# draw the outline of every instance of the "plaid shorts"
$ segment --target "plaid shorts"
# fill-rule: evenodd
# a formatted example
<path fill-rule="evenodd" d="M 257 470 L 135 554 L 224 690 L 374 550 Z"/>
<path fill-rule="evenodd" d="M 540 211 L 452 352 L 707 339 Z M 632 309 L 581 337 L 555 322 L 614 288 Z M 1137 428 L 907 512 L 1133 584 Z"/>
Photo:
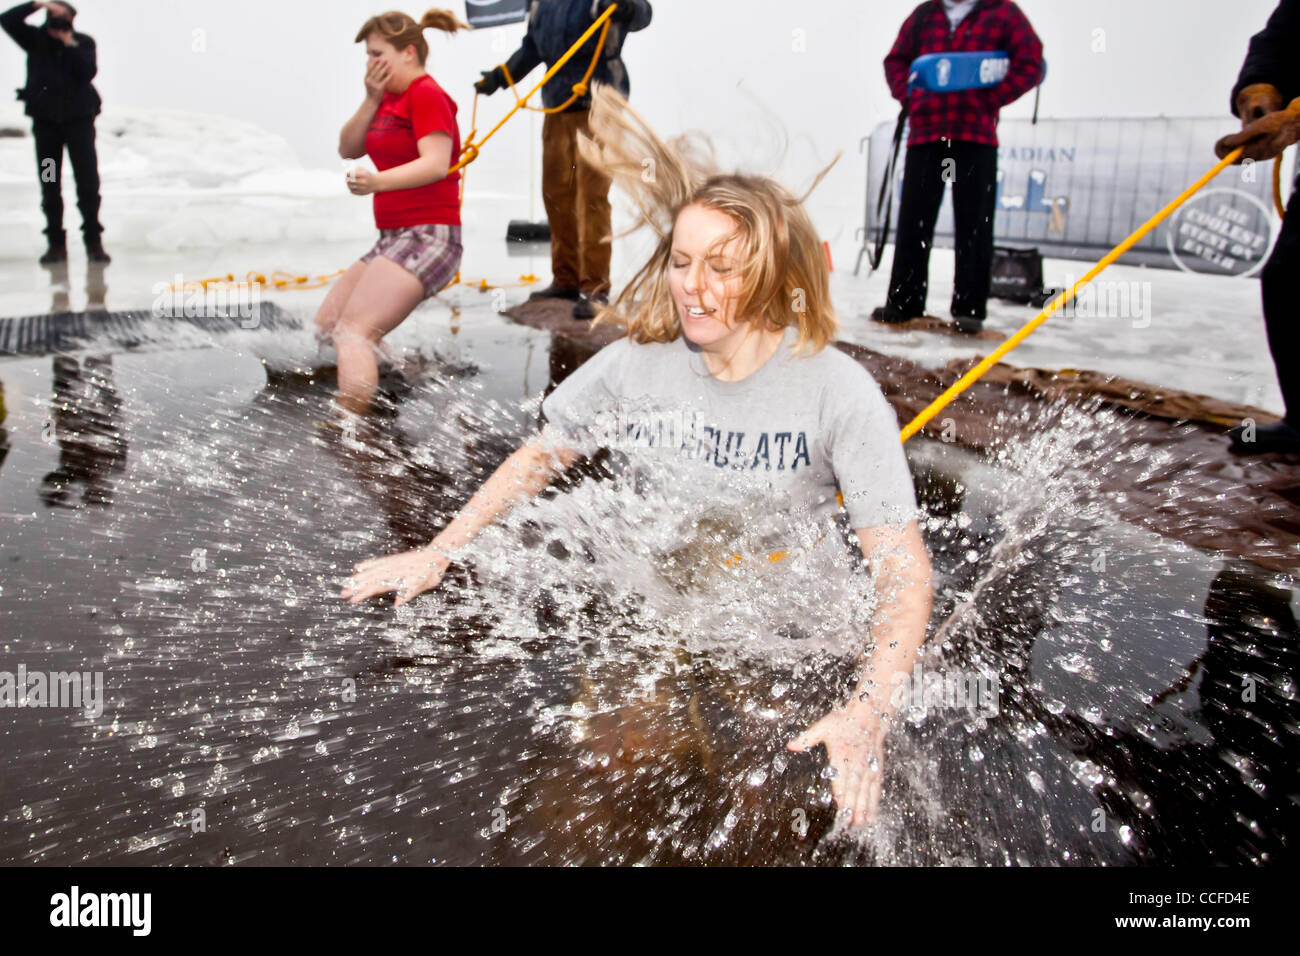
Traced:
<path fill-rule="evenodd" d="M 421 281 L 426 297 L 432 297 L 448 285 L 459 269 L 462 252 L 461 227 L 457 225 L 426 224 L 395 229 L 380 229 L 380 239 L 359 261 L 368 262 L 381 255 L 397 263 Z"/>

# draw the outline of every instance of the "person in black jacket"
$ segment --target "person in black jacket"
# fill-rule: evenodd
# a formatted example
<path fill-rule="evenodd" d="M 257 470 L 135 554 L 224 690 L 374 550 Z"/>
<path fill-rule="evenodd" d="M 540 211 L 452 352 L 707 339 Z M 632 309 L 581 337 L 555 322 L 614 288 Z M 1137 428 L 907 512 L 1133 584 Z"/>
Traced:
<path fill-rule="evenodd" d="M 98 218 L 100 199 L 94 122 L 102 104 L 92 82 L 97 70 L 95 43 L 91 37 L 73 30 L 76 9 L 63 2 L 28 2 L 0 14 L 0 25 L 27 54 L 27 83 L 18 96 L 26 102 L 26 114 L 32 118 L 49 248 L 40 260 L 44 264 L 66 261 L 66 239 L 63 227 L 62 158 L 66 147 L 75 178 L 84 240 L 90 261 L 100 263 L 110 262 L 101 242 L 102 227 Z M 41 27 L 26 24 L 25 20 L 43 7 L 48 18 Z"/>
<path fill-rule="evenodd" d="M 1300 0 L 1281 0 L 1265 27 L 1251 39 L 1247 55 L 1231 95 L 1231 111 L 1242 120 L 1243 129 L 1216 142 L 1216 154 L 1222 158 L 1239 146 L 1244 149 L 1241 159 L 1262 162 L 1276 158 L 1286 147 L 1300 141 L 1300 47 Z M 1249 422 L 1230 431 L 1234 449 L 1245 453 L 1300 452 L 1300 323 L 1293 297 L 1292 282 L 1300 264 L 1300 180 L 1289 201 L 1279 237 L 1261 274 L 1262 303 L 1268 339 L 1285 405 L 1285 417 L 1279 422 L 1261 427 Z"/>
<path fill-rule="evenodd" d="M 588 133 L 589 90 L 574 90 L 581 83 L 595 53 L 599 30 L 542 89 L 543 106 L 547 111 L 543 124 L 543 195 L 551 231 L 553 284 L 530 297 L 574 299 L 573 318 L 591 319 L 599 306 L 608 303 L 611 219 L 608 179 L 578 159 L 577 134 Z M 487 96 L 512 82 L 517 83 L 538 65 L 557 62 L 614 0 L 532 0 L 527 32 L 519 49 L 503 65 L 484 72 L 474 87 Z M 627 34 L 644 29 L 651 22 L 652 10 L 648 0 L 618 0 L 603 47 L 599 54 L 590 82 L 609 84 L 627 98 L 630 84 L 620 51 Z"/>

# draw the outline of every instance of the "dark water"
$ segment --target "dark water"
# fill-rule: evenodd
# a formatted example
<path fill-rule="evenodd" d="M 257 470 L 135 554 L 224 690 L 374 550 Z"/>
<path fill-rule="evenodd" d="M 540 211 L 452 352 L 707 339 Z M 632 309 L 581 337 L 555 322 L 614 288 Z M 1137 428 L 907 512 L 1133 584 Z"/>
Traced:
<path fill-rule="evenodd" d="M 989 672 L 1000 680 L 996 713 L 956 704 L 914 713 L 891 733 L 881 826 L 864 837 L 835 828 L 822 753 L 786 754 L 783 743 L 843 698 L 853 665 L 823 651 L 776 658 L 715 656 L 670 637 L 633 594 L 600 587 L 601 560 L 529 518 L 516 525 L 518 546 L 451 574 L 439 592 L 397 613 L 384 601 L 354 608 L 334 597 L 354 560 L 425 542 L 533 427 L 542 390 L 583 356 L 543 334 L 477 315 L 452 337 L 440 332 L 398 396 L 397 412 L 352 439 L 324 426 L 331 382 L 266 372 L 254 332 L 227 347 L 0 361 L 6 419 L 0 424 L 0 669 L 102 671 L 105 693 L 102 716 L 69 709 L 1 709 L 0 861 L 55 863 L 621 863 L 664 862 L 1072 864 L 1249 863 L 1284 860 L 1300 831 L 1294 585 L 1242 561 L 1202 554 L 1115 521 L 1087 479 L 1088 462 L 1060 454 L 1089 423 L 1064 423 L 1058 442 L 1024 450 L 1023 461 L 983 463 L 945 444 L 908 443 L 939 583 L 933 638 L 923 668 Z M 540 508 L 559 508 L 575 488 L 606 487 L 601 461 L 589 463 Z"/>

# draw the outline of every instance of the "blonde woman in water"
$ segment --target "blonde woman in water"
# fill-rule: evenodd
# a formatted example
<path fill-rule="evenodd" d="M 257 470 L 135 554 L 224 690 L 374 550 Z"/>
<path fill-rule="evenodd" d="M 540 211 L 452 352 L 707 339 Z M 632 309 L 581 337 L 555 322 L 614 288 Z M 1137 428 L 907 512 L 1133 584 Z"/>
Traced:
<path fill-rule="evenodd" d="M 837 327 L 830 303 L 828 270 L 819 239 L 799 199 L 769 178 L 704 172 L 682 148 L 663 143 L 617 93 L 603 87 L 595 93 L 591 121 L 593 138 L 581 143 L 582 157 L 611 176 L 661 238 L 652 256 L 599 321 L 626 322 L 628 335 L 598 352 L 557 387 L 542 404 L 547 425 L 500 466 L 442 532 L 424 549 L 361 562 L 341 594 L 353 602 L 394 591 L 399 605 L 438 585 L 459 550 L 519 502 L 535 496 L 580 457 L 639 428 L 627 418 L 629 406 L 658 420 L 693 421 L 703 427 L 684 429 L 643 428 L 631 451 L 650 457 L 679 476 L 684 487 L 701 489 L 742 482 L 767 491 L 830 530 L 840 494 L 856 539 L 874 577 L 878 600 L 857 687 L 848 699 L 788 743 L 793 752 L 824 745 L 832 769 L 832 793 L 838 807 L 857 824 L 875 822 L 880 797 L 885 737 L 897 707 L 890 699 L 924 641 L 932 600 L 930 563 L 915 517 L 915 495 L 893 412 L 868 371 L 831 344 Z M 654 177 L 643 177 L 646 159 L 653 161 Z"/>

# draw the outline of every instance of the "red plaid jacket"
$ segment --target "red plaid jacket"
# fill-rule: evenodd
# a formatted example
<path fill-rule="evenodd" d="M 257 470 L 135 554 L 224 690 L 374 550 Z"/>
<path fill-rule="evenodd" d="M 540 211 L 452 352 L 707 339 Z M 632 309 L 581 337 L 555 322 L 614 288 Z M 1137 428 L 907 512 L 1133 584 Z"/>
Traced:
<path fill-rule="evenodd" d="M 909 146 L 948 138 L 997 146 L 996 129 L 999 111 L 1038 84 L 1043 76 L 1042 43 L 1017 5 L 1009 0 L 981 0 L 952 33 L 941 0 L 933 0 L 917 7 L 904 23 L 884 65 L 887 82 L 894 97 L 903 103 L 907 98 L 907 83 L 910 65 L 918 55 L 946 52 L 977 52 L 1003 50 L 1011 56 L 1007 77 L 995 87 L 947 93 L 913 92 L 909 113 Z M 922 17 L 919 48 L 914 48 L 918 17 Z"/>

